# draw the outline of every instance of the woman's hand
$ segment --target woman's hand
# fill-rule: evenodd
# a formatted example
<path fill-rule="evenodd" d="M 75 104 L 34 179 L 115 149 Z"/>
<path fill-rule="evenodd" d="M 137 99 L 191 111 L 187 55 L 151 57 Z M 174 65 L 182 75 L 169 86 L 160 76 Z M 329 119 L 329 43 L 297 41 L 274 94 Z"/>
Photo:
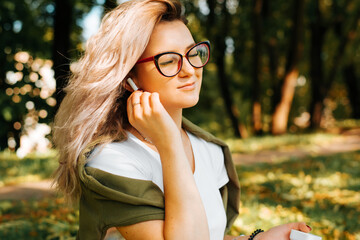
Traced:
<path fill-rule="evenodd" d="M 205 210 L 188 160 L 185 151 L 181 138 L 180 123 L 176 123 L 163 106 L 160 101 L 159 94 L 139 91 L 135 91 L 129 98 L 127 104 L 128 117 L 130 124 L 144 136 L 149 138 L 155 145 L 159 153 L 162 166 L 165 206 L 165 217 L 164 221 L 147 221 L 142 224 L 136 224 L 125 227 L 120 227 L 119 230 L 130 239 L 209 239 L 209 230 Z"/>
<path fill-rule="evenodd" d="M 157 147 L 162 144 L 168 144 L 176 137 L 180 138 L 180 132 L 174 121 L 163 106 L 160 101 L 159 94 L 155 92 L 154 93 L 139 91 L 135 91 L 128 99 L 127 104 L 127 108 L 128 118 L 131 125 L 136 129 L 143 135 L 151 140 Z"/>
<path fill-rule="evenodd" d="M 289 240 L 290 238 L 290 233 L 292 229 L 301 231 L 307 233 L 311 231 L 311 228 L 306 225 L 306 223 L 302 222 L 294 222 L 296 223 L 291 223 L 277 226 L 272 228 L 265 232 L 260 233 L 255 236 L 254 240 Z"/>

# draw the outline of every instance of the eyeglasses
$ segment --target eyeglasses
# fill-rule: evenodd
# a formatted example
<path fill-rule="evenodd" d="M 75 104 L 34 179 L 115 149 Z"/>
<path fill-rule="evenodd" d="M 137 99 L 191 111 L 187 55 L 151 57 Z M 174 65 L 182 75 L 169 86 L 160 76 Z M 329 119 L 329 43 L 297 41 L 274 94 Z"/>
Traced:
<path fill-rule="evenodd" d="M 210 41 L 204 41 L 199 43 L 198 43 L 192 47 L 183 55 L 179 53 L 175 52 L 167 52 L 161 53 L 151 57 L 146 58 L 139 60 L 136 64 L 144 63 L 146 62 L 153 61 L 159 73 L 166 77 L 172 77 L 178 74 L 182 68 L 183 62 L 183 56 L 187 59 L 191 66 L 195 68 L 200 68 L 206 65 L 209 60 L 210 54 Z"/>

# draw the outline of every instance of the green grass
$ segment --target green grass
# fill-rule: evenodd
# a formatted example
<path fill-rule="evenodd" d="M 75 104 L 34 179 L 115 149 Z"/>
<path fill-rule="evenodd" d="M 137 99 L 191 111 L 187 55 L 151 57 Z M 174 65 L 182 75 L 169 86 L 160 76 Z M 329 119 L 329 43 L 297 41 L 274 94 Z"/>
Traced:
<path fill-rule="evenodd" d="M 248 234 L 257 228 L 267 229 L 273 226 L 294 221 L 306 221 L 313 229 L 313 233 L 322 236 L 323 240 L 360 239 L 360 152 L 352 152 L 326 156 L 310 156 L 303 159 L 293 159 L 277 164 L 258 164 L 250 166 L 237 167 L 242 189 L 240 215 L 232 228 L 233 234 L 244 233 Z"/>
<path fill-rule="evenodd" d="M 44 199 L 37 201 L 33 200 L 27 201 L 0 201 L 0 239 L 8 240 L 23 239 L 31 240 L 56 239 L 60 240 L 65 239 L 75 239 L 78 227 L 78 212 L 77 208 L 73 208 L 64 203 L 64 199 L 60 197 L 58 198 Z"/>
<path fill-rule="evenodd" d="M 340 135 L 324 133 L 310 133 L 308 134 L 287 134 L 279 136 L 271 136 L 271 135 L 259 137 L 252 137 L 244 139 L 230 139 L 226 141 L 230 148 L 233 153 L 250 153 L 265 150 L 287 149 L 304 148 L 311 147 L 315 145 L 320 144 L 328 143 L 332 141 Z"/>
<path fill-rule="evenodd" d="M 326 156 L 309 156 L 305 158 L 296 158 L 288 159 L 276 164 L 267 164 L 261 163 L 237 168 L 242 189 L 240 214 L 230 232 L 235 235 L 242 233 L 249 234 L 256 228 L 268 229 L 273 226 L 294 221 L 306 221 L 313 229 L 313 233 L 322 236 L 324 240 L 360 240 L 360 171 L 360 151 Z M 17 239 L 75 239 L 78 223 L 78 208 L 69 208 L 61 196 L 40 200 L 0 201 L 0 239 L 10 240 Z M 17 183 L 34 179 L 46 179 L 50 177 L 57 164 L 54 153 L 44 156 L 32 156 L 25 159 L 17 159 L 13 154 L 5 153 L 0 153 L 0 183 L 4 185 Z M 276 149 L 276 145 L 295 146 L 300 147 L 310 143 L 315 139 L 320 139 L 324 136 L 324 141 L 331 140 L 332 136 L 314 135 L 308 135 L 299 137 L 289 136 L 252 140 L 254 144 L 264 144 L 257 149 Z"/>
<path fill-rule="evenodd" d="M 14 153 L 4 151 L 0 153 L 0 187 L 6 185 L 11 185 L 24 182 L 32 181 L 36 181 L 44 179 L 50 178 L 52 174 L 58 163 L 56 159 L 56 151 L 50 151 L 45 154 L 36 154 L 30 155 L 20 160 Z"/>
<path fill-rule="evenodd" d="M 345 129 L 349 129 L 360 128 L 360 120 L 354 119 L 347 119 L 343 120 L 340 120 L 336 121 L 334 125 L 339 128 Z"/>

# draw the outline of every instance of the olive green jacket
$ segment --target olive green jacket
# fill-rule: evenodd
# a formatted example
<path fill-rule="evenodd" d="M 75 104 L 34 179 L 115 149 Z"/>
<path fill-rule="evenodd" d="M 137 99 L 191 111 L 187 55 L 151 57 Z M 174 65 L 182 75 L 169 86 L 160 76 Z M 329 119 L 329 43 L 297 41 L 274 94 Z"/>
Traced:
<path fill-rule="evenodd" d="M 79 229 L 77 239 L 84 240 L 96 240 L 103 239 L 108 228 L 113 227 L 129 225 L 144 221 L 153 220 L 163 220 L 165 211 L 164 204 L 164 197 L 163 193 L 158 186 L 151 181 L 132 179 L 115 175 L 93 168 L 85 166 L 84 161 L 80 161 L 79 172 L 81 187 Z M 238 208 L 240 197 L 240 189 L 238 181 L 238 177 L 233 164 L 230 151 L 226 144 L 184 118 L 183 121 L 183 128 L 198 137 L 221 146 L 225 157 L 225 164 L 229 181 L 221 190 L 222 197 L 227 217 L 227 229 L 228 231 L 238 214 Z"/>

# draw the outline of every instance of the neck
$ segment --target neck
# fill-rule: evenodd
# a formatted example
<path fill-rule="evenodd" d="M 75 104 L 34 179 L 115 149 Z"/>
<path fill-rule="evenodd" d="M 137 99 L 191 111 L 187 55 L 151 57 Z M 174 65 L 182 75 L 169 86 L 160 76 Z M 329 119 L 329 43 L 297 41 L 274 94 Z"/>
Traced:
<path fill-rule="evenodd" d="M 182 109 L 180 108 L 181 109 L 177 108 L 179 109 L 166 109 L 170 116 L 172 118 L 179 130 L 181 130 L 182 126 Z"/>

